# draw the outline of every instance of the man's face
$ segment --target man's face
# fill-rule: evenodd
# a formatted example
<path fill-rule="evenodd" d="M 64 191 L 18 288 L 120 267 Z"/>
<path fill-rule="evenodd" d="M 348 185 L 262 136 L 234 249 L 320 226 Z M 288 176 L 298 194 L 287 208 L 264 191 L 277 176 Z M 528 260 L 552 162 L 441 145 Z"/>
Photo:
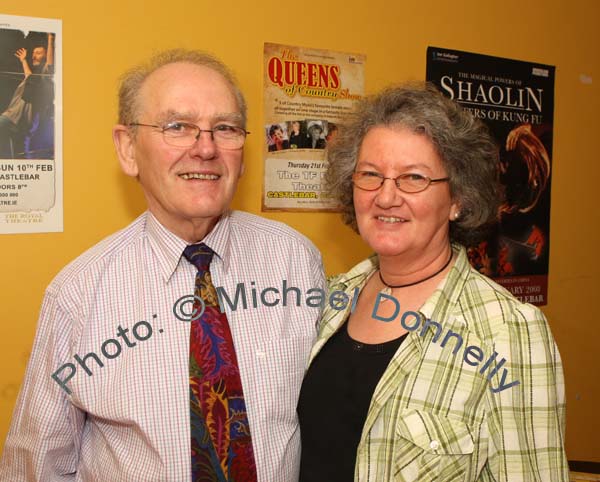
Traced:
<path fill-rule="evenodd" d="M 208 222 L 212 227 L 219 217 L 230 205 L 243 170 L 242 149 L 223 149 L 216 146 L 209 133 L 203 132 L 193 146 L 187 148 L 175 147 L 165 143 L 161 130 L 149 127 L 137 127 L 132 149 L 135 169 L 127 174 L 138 176 L 148 203 L 149 209 L 161 223 L 177 233 L 189 222 L 196 224 Z M 174 63 L 159 68 L 146 79 L 139 92 L 137 123 L 163 125 L 175 121 L 183 121 L 195 124 L 204 130 L 211 129 L 219 122 L 240 126 L 241 117 L 236 100 L 228 84 L 220 74 L 208 68 L 188 63 Z"/>
<path fill-rule="evenodd" d="M 37 47 L 33 49 L 32 56 L 32 64 L 35 65 L 40 65 L 45 62 L 46 54 L 46 49 L 43 47 Z"/>

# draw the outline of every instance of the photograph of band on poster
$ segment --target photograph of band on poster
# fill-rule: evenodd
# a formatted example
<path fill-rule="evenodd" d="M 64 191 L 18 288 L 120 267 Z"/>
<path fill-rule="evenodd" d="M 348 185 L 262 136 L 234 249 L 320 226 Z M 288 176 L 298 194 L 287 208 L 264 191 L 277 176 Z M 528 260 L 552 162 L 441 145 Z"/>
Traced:
<path fill-rule="evenodd" d="M 0 15 L 0 233 L 63 232 L 62 156 L 61 20 Z"/>
<path fill-rule="evenodd" d="M 337 135 L 337 124 L 343 116 L 352 110 L 355 104 L 364 94 L 364 77 L 365 55 L 264 43 L 264 178 L 262 210 L 309 211 L 336 211 L 338 206 L 323 193 L 323 177 L 327 168 L 324 149 Z"/>

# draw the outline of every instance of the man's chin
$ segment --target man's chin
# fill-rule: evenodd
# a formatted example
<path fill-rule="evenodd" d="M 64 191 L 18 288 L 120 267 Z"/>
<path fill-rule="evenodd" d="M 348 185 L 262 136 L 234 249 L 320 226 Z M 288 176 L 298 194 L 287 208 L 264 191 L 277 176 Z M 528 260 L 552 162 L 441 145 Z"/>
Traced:
<path fill-rule="evenodd" d="M 193 209 L 186 211 L 183 217 L 190 221 L 205 221 L 216 220 L 220 218 L 228 209 L 227 207 L 217 207 L 209 209 Z"/>

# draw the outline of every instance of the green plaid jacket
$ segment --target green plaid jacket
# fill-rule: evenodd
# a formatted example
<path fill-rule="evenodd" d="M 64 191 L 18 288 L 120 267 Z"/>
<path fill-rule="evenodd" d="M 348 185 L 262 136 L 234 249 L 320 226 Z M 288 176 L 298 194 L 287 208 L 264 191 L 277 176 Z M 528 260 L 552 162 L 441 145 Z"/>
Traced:
<path fill-rule="evenodd" d="M 560 355 L 543 313 L 533 305 L 521 303 L 505 289 L 471 268 L 464 247 L 452 246 L 459 255 L 449 274 L 419 311 L 419 317 L 409 316 L 404 321 L 412 330 L 394 356 L 375 389 L 357 451 L 355 482 L 416 481 L 422 482 L 485 481 L 568 481 L 568 465 L 564 449 L 565 417 L 564 379 Z M 352 298 L 356 288 L 362 288 L 371 273 L 377 269 L 377 257 L 373 256 L 357 265 L 347 273 L 330 278 L 329 293 L 339 289 Z M 327 305 L 320 322 L 318 339 L 311 353 L 310 362 L 350 314 L 351 302 L 345 309 L 338 311 Z"/>

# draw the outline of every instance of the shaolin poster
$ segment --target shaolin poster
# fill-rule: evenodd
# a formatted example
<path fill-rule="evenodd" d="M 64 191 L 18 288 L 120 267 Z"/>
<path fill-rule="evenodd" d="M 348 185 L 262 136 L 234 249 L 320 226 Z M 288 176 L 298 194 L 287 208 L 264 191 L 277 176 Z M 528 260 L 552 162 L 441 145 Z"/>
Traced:
<path fill-rule="evenodd" d="M 498 212 L 498 222 L 487 239 L 476 245 L 467 247 L 470 261 L 475 268 L 505 287 L 522 301 L 538 305 L 547 305 L 550 221 L 550 197 L 552 157 L 555 67 L 546 65 L 433 47 L 428 47 L 426 79 L 435 84 L 445 95 L 459 103 L 474 116 L 487 124 L 500 149 L 499 172 L 505 198 Z"/>

